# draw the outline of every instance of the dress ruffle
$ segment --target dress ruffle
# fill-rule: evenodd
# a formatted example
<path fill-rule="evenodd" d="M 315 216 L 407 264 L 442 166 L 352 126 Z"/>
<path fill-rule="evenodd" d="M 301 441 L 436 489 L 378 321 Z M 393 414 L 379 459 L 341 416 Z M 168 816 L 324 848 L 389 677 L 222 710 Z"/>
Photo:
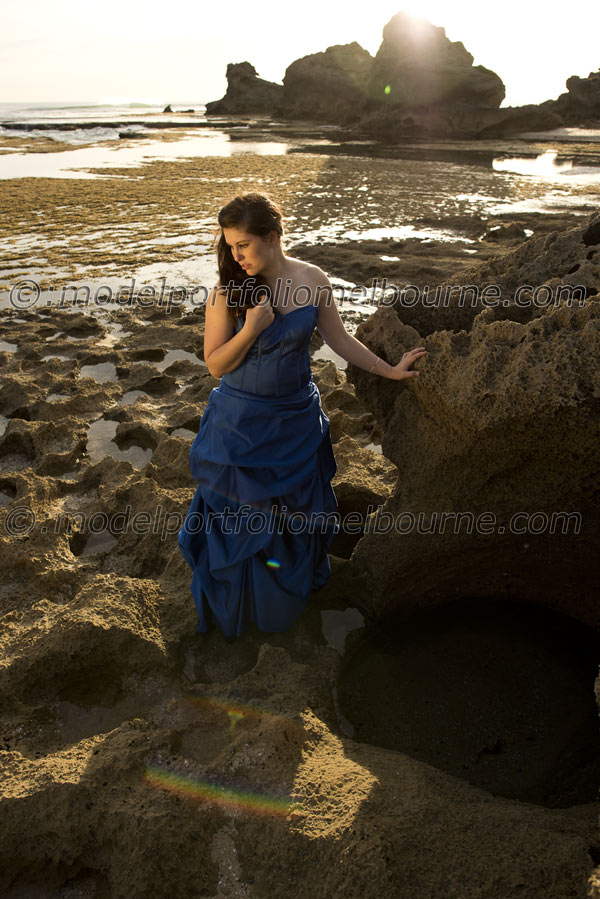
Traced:
<path fill-rule="evenodd" d="M 263 631 L 287 631 L 305 608 L 310 592 L 324 586 L 331 574 L 328 552 L 339 526 L 337 498 L 330 482 L 337 470 L 331 442 L 329 420 L 322 408 L 318 388 L 312 380 L 300 390 L 287 396 L 268 397 L 242 391 L 223 382 L 212 390 L 190 451 L 190 471 L 198 486 L 178 537 L 179 548 L 193 572 L 191 588 L 198 615 L 198 632 L 206 633 L 214 623 L 219 625 L 225 636 L 242 635 L 252 620 Z"/>

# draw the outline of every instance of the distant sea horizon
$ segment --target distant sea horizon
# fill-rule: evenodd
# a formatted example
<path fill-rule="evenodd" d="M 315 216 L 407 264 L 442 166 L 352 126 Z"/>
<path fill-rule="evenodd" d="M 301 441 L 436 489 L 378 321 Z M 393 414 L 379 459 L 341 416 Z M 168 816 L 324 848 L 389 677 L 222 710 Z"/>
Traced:
<path fill-rule="evenodd" d="M 151 133 L 159 125 L 174 121 L 182 126 L 196 124 L 205 118 L 206 103 L 198 101 L 182 101 L 150 102 L 142 100 L 124 98 L 111 102 L 107 100 L 0 102 L 0 135 L 8 136 L 26 132 L 30 137 L 41 136 L 48 138 L 60 133 L 60 140 L 72 143 L 89 143 L 119 138 L 117 126 L 133 125 L 142 132 L 146 127 Z M 165 114 L 164 109 L 168 103 L 174 112 Z M 193 109 L 194 113 L 183 113 L 189 109 Z"/>
<path fill-rule="evenodd" d="M 69 113 L 79 110 L 88 114 L 92 111 L 104 110 L 111 111 L 129 111 L 136 108 L 152 113 L 163 113 L 164 108 L 169 105 L 174 108 L 195 108 L 200 111 L 204 110 L 206 103 L 198 99 L 192 100 L 173 99 L 164 101 L 156 99 L 152 100 L 129 98 L 118 98 L 110 99 L 105 98 L 101 99 L 64 100 L 58 99 L 50 101 L 0 101 L 0 119 L 22 118 L 22 116 L 36 118 L 43 116 L 54 118 L 68 118 Z"/>

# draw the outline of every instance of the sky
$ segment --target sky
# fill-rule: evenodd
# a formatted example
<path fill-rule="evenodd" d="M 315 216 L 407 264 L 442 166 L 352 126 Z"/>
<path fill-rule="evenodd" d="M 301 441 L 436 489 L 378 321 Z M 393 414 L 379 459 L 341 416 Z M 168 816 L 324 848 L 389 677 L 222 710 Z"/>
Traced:
<path fill-rule="evenodd" d="M 535 103 L 554 98 L 566 90 L 565 81 L 571 75 L 585 76 L 600 69 L 600 2 L 587 0 L 553 14 L 550 5 L 533 0 L 507 0 L 493 7 L 475 0 L 371 0 L 367 3 L 329 3 L 317 0 L 288 3 L 283 0 L 227 0 L 226 4 L 184 0 L 75 0 L 1 0 L 0 73 L 0 103 L 47 101 L 141 101 L 193 105 L 220 98 L 227 88 L 225 73 L 228 62 L 251 61 L 261 78 L 281 83 L 287 66 L 302 56 L 325 50 L 328 46 L 356 41 L 374 56 L 380 44 L 383 26 L 401 9 L 445 28 L 449 40 L 461 41 L 474 58 L 474 63 L 494 70 L 504 82 L 507 95 L 501 106 Z"/>

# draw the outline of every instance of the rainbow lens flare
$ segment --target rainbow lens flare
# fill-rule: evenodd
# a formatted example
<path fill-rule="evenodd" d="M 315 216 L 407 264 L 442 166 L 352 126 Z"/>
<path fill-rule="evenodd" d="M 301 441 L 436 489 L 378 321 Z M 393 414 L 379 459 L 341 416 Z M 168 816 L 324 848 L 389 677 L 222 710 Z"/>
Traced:
<path fill-rule="evenodd" d="M 291 815 L 298 818 L 300 811 L 298 805 L 288 797 L 275 797 L 239 789 L 227 788 L 209 781 L 189 778 L 172 771 L 166 771 L 156 766 L 147 766 L 143 775 L 146 782 L 183 798 L 211 802 L 220 806 L 241 810 L 260 815 L 285 818 Z"/>

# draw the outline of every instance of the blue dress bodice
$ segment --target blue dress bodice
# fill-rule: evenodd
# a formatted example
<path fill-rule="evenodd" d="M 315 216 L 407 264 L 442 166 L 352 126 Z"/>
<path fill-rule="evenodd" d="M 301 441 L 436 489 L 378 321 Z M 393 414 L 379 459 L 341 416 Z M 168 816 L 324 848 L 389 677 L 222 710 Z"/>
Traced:
<path fill-rule="evenodd" d="M 232 388 L 264 396 L 285 396 L 298 391 L 312 381 L 310 361 L 310 347 L 311 337 L 318 320 L 318 306 L 306 305 L 283 315 L 276 314 L 274 321 L 260 333 L 237 368 L 223 375 L 220 382 Z M 243 320 L 236 320 L 236 334 L 243 326 Z"/>

